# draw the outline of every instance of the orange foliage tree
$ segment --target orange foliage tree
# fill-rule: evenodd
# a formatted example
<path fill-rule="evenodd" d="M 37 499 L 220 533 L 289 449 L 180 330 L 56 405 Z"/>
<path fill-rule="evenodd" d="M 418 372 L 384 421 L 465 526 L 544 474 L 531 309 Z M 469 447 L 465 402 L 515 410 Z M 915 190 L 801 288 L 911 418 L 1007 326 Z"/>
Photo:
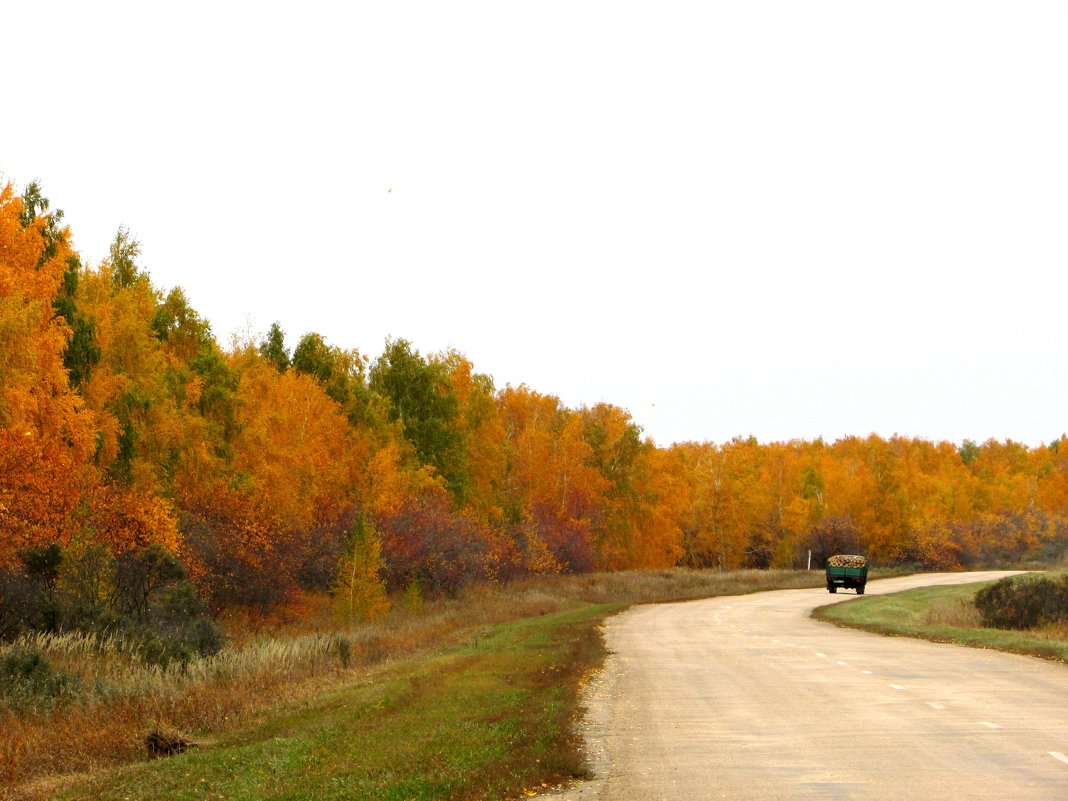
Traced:
<path fill-rule="evenodd" d="M 105 261 L 83 268 L 60 218 L 33 184 L 19 197 L 8 184 L 0 190 L 0 563 L 11 563 L 22 548 L 77 541 L 119 551 L 159 544 L 182 555 L 217 609 L 236 603 L 267 610 L 309 587 L 337 586 L 340 564 L 348 566 L 350 608 L 354 576 L 373 589 L 381 577 L 397 587 L 415 580 L 449 593 L 471 580 L 500 580 L 520 573 L 670 567 L 791 567 L 841 548 L 861 550 L 877 562 L 911 562 L 941 568 L 1008 562 L 1028 555 L 1052 560 L 1068 546 L 1068 437 L 1032 449 L 1012 441 L 953 444 L 895 436 L 761 443 L 752 438 L 657 447 L 624 409 L 605 403 L 575 410 L 524 385 L 499 389 L 456 350 L 424 357 L 406 340 L 389 340 L 376 362 L 308 332 L 290 354 L 279 323 L 256 345 L 241 341 L 224 350 L 180 289 L 158 290 L 139 263 L 141 246 L 121 228 Z"/>
<path fill-rule="evenodd" d="M 47 214 L 48 202 L 35 196 L 42 206 L 27 206 L 8 183 L 0 191 L 0 428 L 40 438 L 45 443 L 64 442 L 71 449 L 73 458 L 78 462 L 91 452 L 94 438 L 93 421 L 77 393 L 71 388 L 63 357 L 71 332 L 64 318 L 55 314 L 52 303 L 60 290 L 68 259 L 75 257 L 69 246 L 67 229 L 58 229 L 59 213 Z"/>

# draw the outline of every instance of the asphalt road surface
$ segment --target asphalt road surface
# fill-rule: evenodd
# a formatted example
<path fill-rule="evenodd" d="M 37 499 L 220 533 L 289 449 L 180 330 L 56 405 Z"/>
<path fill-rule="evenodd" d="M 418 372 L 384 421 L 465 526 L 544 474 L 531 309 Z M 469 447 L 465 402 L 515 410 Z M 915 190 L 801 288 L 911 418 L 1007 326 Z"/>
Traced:
<path fill-rule="evenodd" d="M 811 620 L 807 615 L 815 606 L 855 598 L 851 591 L 832 595 L 820 589 L 779 591 L 677 604 L 636 607 L 608 621 L 605 634 L 611 653 L 604 671 L 588 687 L 585 733 L 596 779 L 560 793 L 568 801 L 650 801 L 803 799 L 885 801 L 938 799 L 995 801 L 1068 800 L 1068 666 L 1026 657 L 910 639 L 882 637 Z M 1008 573 L 925 574 L 868 583 L 868 595 L 933 584 L 954 584 L 1000 577 Z"/>

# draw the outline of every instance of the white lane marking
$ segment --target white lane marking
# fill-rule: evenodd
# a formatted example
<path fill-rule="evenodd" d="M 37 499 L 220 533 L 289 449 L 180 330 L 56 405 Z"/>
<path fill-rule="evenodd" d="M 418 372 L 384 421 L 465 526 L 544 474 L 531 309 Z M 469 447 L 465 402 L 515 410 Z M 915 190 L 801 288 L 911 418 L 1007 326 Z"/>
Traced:
<path fill-rule="evenodd" d="M 1062 753 L 1058 752 L 1048 752 L 1052 757 L 1068 764 L 1068 756 Z"/>
<path fill-rule="evenodd" d="M 906 689 L 902 686 L 897 684 L 890 684 L 889 686 L 894 689 L 898 690 L 902 690 Z"/>
<path fill-rule="evenodd" d="M 990 722 L 983 721 L 979 724 L 992 729 L 1000 729 L 1001 727 L 1000 725 Z"/>
<path fill-rule="evenodd" d="M 776 639 L 773 639 L 772 642 L 776 643 L 780 643 L 780 640 Z"/>
<path fill-rule="evenodd" d="M 872 671 L 868 670 L 862 670 L 861 672 L 866 675 L 872 675 Z"/>
<path fill-rule="evenodd" d="M 819 652 L 815 652 L 815 655 L 822 658 L 826 658 L 826 655 L 823 653 Z"/>
<path fill-rule="evenodd" d="M 843 661 L 837 661 L 837 664 L 841 666 L 848 666 L 848 663 Z"/>
<path fill-rule="evenodd" d="M 928 705 L 937 710 L 943 710 L 946 708 L 943 704 L 936 702 L 927 702 Z"/>

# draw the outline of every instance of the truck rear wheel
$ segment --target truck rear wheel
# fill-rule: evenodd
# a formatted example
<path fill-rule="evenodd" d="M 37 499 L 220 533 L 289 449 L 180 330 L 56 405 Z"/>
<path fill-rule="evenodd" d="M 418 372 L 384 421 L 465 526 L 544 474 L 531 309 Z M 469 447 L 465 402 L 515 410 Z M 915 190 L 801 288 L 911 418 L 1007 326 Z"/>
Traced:
<path fill-rule="evenodd" d="M 856 592 L 859 595 L 864 594 L 865 590 L 865 584 L 857 585 Z"/>
<path fill-rule="evenodd" d="M 836 593 L 837 589 L 836 585 L 830 584 L 828 586 L 828 592 L 832 593 Z"/>

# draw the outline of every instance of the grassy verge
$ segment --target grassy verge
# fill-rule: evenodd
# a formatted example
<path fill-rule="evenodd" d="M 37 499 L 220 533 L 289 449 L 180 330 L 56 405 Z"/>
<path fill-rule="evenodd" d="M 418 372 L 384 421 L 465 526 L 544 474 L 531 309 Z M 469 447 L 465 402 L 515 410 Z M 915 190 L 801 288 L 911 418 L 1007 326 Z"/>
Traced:
<path fill-rule="evenodd" d="M 333 797 L 332 776 L 345 786 L 340 798 L 494 798 L 580 773 L 582 761 L 569 723 L 577 714 L 580 679 L 600 657 L 598 625 L 605 614 L 634 603 L 674 601 L 823 584 L 823 572 L 665 570 L 536 578 L 499 586 L 476 587 L 461 598 L 429 601 L 419 613 L 397 607 L 383 622 L 339 629 L 313 612 L 283 628 L 246 637 L 212 659 L 190 665 L 173 675 L 142 669 L 120 654 L 85 652 L 85 644 L 43 640 L 35 644 L 61 668 L 79 676 L 82 694 L 35 714 L 9 715 L 0 720 L 0 798 L 52 798 L 73 781 L 63 774 L 81 774 L 80 784 L 66 798 L 147 798 Z M 143 738 L 157 726 L 180 731 L 202 745 L 190 753 L 164 760 L 148 761 Z M 323 786 L 293 784 L 291 773 L 318 775 Z M 540 742 L 546 756 L 532 756 L 532 742 Z M 476 687 L 485 689 L 485 696 L 470 696 Z"/>
<path fill-rule="evenodd" d="M 892 636 L 907 636 L 974 647 L 994 649 L 1060 661 L 1068 661 L 1068 646 L 1063 629 L 1011 631 L 983 627 L 972 604 L 976 591 L 992 582 L 962 585 L 920 588 L 883 596 L 867 596 L 848 602 L 817 608 L 812 616 L 841 626 L 856 628 Z"/>
<path fill-rule="evenodd" d="M 394 665 L 366 679 L 277 711 L 210 748 L 197 748 L 175 757 L 144 763 L 100 776 L 59 796 L 65 799 L 250 799 L 493 799 L 517 796 L 532 788 L 582 775 L 583 762 L 570 725 L 581 677 L 603 657 L 598 637 L 590 635 L 612 607 L 589 605 L 585 608 L 498 625 L 474 643 Z"/>

